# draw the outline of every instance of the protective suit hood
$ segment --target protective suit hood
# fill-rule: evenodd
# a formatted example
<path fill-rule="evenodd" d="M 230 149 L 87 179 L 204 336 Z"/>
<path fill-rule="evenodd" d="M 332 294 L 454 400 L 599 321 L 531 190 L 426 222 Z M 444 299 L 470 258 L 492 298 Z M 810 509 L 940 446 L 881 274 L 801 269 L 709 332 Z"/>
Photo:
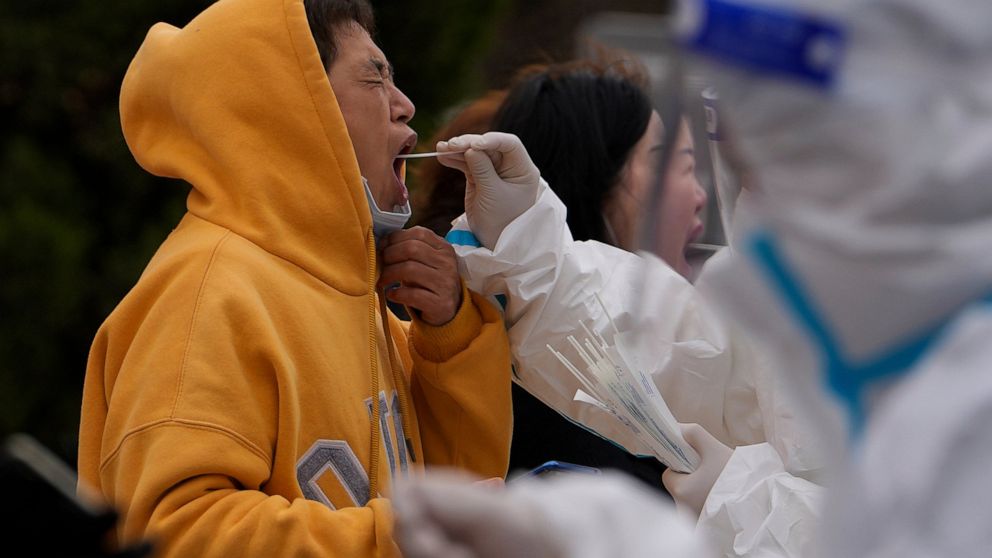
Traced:
<path fill-rule="evenodd" d="M 353 295 L 367 294 L 367 242 L 371 220 L 355 155 L 342 117 L 310 31 L 301 0 L 224 0 L 213 5 L 181 29 L 162 23 L 153 26 L 128 70 L 122 89 L 120 104 L 122 126 L 129 147 L 139 164 L 154 175 L 182 179 L 193 186 L 186 205 L 192 214 L 230 230 L 303 269 L 330 286 Z"/>
<path fill-rule="evenodd" d="M 758 7 L 785 19 L 798 15 L 841 28 L 843 52 L 830 82 L 815 84 L 761 68 L 706 63 L 720 91 L 722 106 L 761 190 L 736 233 L 739 254 L 722 269 L 711 270 L 708 286 L 766 339 L 797 340 L 797 331 L 811 351 L 804 361 L 826 369 L 830 386 L 859 400 L 865 387 L 879 379 L 896 377 L 923 356 L 959 311 L 992 292 L 992 186 L 992 55 L 992 32 L 982 23 L 992 19 L 992 5 L 978 0 L 956 0 L 949 2 L 901 1 L 820 3 L 797 1 L 762 1 Z M 708 7 L 729 2 L 701 2 Z"/>

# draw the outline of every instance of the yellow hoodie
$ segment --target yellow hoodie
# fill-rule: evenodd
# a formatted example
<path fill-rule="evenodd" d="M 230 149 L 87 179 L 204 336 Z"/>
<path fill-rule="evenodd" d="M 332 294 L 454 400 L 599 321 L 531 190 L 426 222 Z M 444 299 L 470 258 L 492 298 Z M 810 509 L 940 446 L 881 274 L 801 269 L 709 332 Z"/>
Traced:
<path fill-rule="evenodd" d="M 121 93 L 122 125 L 129 147 L 141 166 L 154 174 L 182 179 L 192 185 L 187 213 L 153 258 L 136 285 L 102 326 L 91 349 L 83 395 L 79 461 L 81 481 L 96 486 L 125 515 L 117 534 L 124 543 L 148 536 L 169 556 L 396 556 L 390 505 L 384 496 L 392 476 L 416 473 L 425 463 L 459 466 L 486 477 L 505 475 L 511 427 L 508 343 L 499 313 L 482 298 L 467 291 L 456 317 L 442 328 L 388 318 L 396 366 L 392 369 L 374 291 L 376 265 L 370 213 L 347 130 L 317 52 L 301 0 L 221 0 L 181 29 L 163 24 L 154 25 L 128 70 Z"/>

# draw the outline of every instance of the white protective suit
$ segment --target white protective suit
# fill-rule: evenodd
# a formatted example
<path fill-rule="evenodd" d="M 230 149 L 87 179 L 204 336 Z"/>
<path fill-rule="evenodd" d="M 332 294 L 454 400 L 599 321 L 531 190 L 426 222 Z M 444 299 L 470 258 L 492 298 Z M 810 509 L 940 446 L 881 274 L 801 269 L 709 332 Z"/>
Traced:
<path fill-rule="evenodd" d="M 657 343 L 642 348 L 641 361 L 659 363 L 653 377 L 678 421 L 698 423 L 725 444 L 737 448 L 706 503 L 698 525 L 726 556 L 765 555 L 807 557 L 820 505 L 820 487 L 804 479 L 820 472 L 824 458 L 809 426 L 802 423 L 796 406 L 767 362 L 738 331 L 710 311 L 693 286 L 661 260 L 650 254 L 639 256 L 602 243 L 573 241 L 566 224 L 564 204 L 542 183 L 536 203 L 506 227 L 492 251 L 478 245 L 468 228 L 466 215 L 457 219 L 449 236 L 461 258 L 463 279 L 477 293 L 506 296 L 505 314 L 515 364 L 516 380 L 532 394 L 574 421 L 604 435 L 635 454 L 649 454 L 620 422 L 599 408 L 572 400 L 579 383 L 545 347 L 549 343 L 566 352 L 565 336 L 578 332 L 583 319 L 600 333 L 610 327 L 594 295 L 598 294 L 620 329 L 646 328 Z"/>
<path fill-rule="evenodd" d="M 992 4 L 984 0 L 836 0 L 753 0 L 755 5 L 793 10 L 750 25 L 727 25 L 721 30 L 786 30 L 790 40 L 817 26 L 791 26 L 795 12 L 816 11 L 840 24 L 847 51 L 834 79 L 812 85 L 775 71 L 755 72 L 755 62 L 721 67 L 712 74 L 721 91 L 721 101 L 763 194 L 756 199 L 754 215 L 735 221 L 736 256 L 709 265 L 702 285 L 771 352 L 808 411 L 822 413 L 828 457 L 835 461 L 820 551 L 806 556 L 861 558 L 983 557 L 992 555 L 992 476 L 992 271 Z M 510 293 L 507 315 L 522 377 L 548 404 L 564 396 L 554 382 L 559 375 L 519 348 L 533 346 L 530 335 L 558 337 L 574 330 L 569 323 L 541 323 L 541 312 L 596 315 L 582 288 L 590 281 L 596 288 L 625 285 L 623 258 L 593 243 L 571 243 L 547 210 L 527 231 L 515 230 L 527 216 L 512 224 L 492 255 L 462 248 L 468 256 L 488 257 L 495 279 L 467 275 L 477 289 Z M 640 556 L 681 556 L 651 536 L 659 516 L 627 511 L 622 487 L 577 506 L 575 498 L 581 491 L 553 482 L 529 491 L 545 515 L 585 508 L 590 518 L 608 509 L 615 521 L 640 525 L 640 531 L 556 524 L 548 538 L 569 540 L 569 550 L 636 547 Z M 779 479 L 775 492 L 746 491 L 739 502 L 754 507 L 736 516 L 742 530 L 765 533 L 749 555 L 778 557 L 791 528 L 766 530 L 763 515 L 785 498 L 804 494 L 782 470 L 779 454 L 762 445 L 737 449 L 710 493 L 703 515 L 729 491 L 741 495 L 742 486 L 766 487 L 769 479 Z M 670 277 L 659 286 L 673 302 L 657 307 L 670 324 L 659 335 L 678 335 L 686 323 L 720 354 L 727 354 L 726 338 L 712 333 L 720 322 L 690 318 L 700 307 L 692 290 Z M 473 525 L 489 538 L 475 547 L 498 551 L 514 534 L 482 519 Z M 452 485 L 441 502 L 431 489 L 414 498 L 443 507 L 472 485 Z M 475 508 L 477 518 L 503 514 L 494 496 Z M 734 458 L 751 462 L 745 474 L 735 478 Z M 774 53 L 774 49 L 749 49 L 724 39 L 740 53 Z M 724 385 L 740 385 L 736 373 L 719 376 Z M 627 308 L 621 288 L 610 311 Z M 705 7 L 719 9 L 738 2 L 710 0 Z M 706 534 L 727 553 L 720 532 Z M 551 207 L 545 191 L 533 210 Z M 706 426 L 726 441 L 719 422 Z M 507 272 L 523 261 L 529 265 L 522 273 Z M 520 514 L 528 506 L 519 501 L 511 509 Z M 775 413 L 760 419 L 778 425 Z M 524 301 L 514 307 L 514 292 Z"/>
<path fill-rule="evenodd" d="M 992 4 L 984 0 L 839 0 L 835 2 L 757 0 L 753 3 L 792 11 L 755 29 L 773 29 L 799 11 L 812 11 L 840 23 L 847 51 L 830 86 L 803 84 L 773 71 L 755 72 L 755 64 L 729 65 L 712 74 L 722 79 L 721 100 L 764 195 L 757 198 L 755 215 L 738 221 L 736 254 L 708 269 L 706 287 L 774 353 L 810 410 L 822 410 L 830 457 L 837 461 L 820 556 L 836 557 L 975 557 L 992 555 L 992 484 L 988 472 L 992 457 L 992 156 Z M 518 277 L 516 285 L 530 301 L 546 306 L 556 297 L 544 285 L 563 287 L 570 249 L 542 257 L 551 260 Z M 730 462 L 709 495 L 716 501 L 725 490 L 783 475 L 775 455 L 754 453 L 749 475 L 734 479 Z M 569 531 L 569 536 L 602 543 L 612 535 L 604 528 Z M 539 330 L 512 307 L 506 313 L 511 324 L 531 324 L 522 336 Z M 753 556 L 775 555 L 778 533 L 769 533 L 768 546 L 753 549 Z M 516 237 L 522 252 L 544 241 L 536 235 Z M 756 495 L 753 522 L 759 528 L 766 501 Z M 623 514 L 623 496 L 610 503 L 593 503 Z M 640 523 L 645 534 L 655 527 L 646 519 Z M 597 271 L 608 280 L 618 268 Z M 778 496 L 789 495 L 784 478 Z"/>
<path fill-rule="evenodd" d="M 810 409 L 826 403 L 844 421 L 820 420 L 837 464 L 826 509 L 822 556 L 869 557 L 992 556 L 992 484 L 987 473 L 992 457 L 992 171 L 992 4 L 983 0 L 845 0 L 837 2 L 763 1 L 836 20 L 845 31 L 846 49 L 831 87 L 822 88 L 730 66 L 712 68 L 726 114 L 738 133 L 742 151 L 763 190 L 749 223 L 742 224 L 736 257 L 712 266 L 707 276 L 714 297 L 770 348 Z"/>
<path fill-rule="evenodd" d="M 577 558 L 621 557 L 626 558 L 708 558 L 713 556 L 711 549 L 693 533 L 691 523 L 676 513 L 666 500 L 624 474 L 610 471 L 595 476 L 579 474 L 565 475 L 548 482 L 540 477 L 522 478 L 509 482 L 504 489 L 481 488 L 465 482 L 464 476 L 435 472 L 424 478 L 398 483 L 394 501 L 396 509 L 400 547 L 407 558 L 502 558 L 506 557 Z M 588 536 L 594 533 L 607 534 L 603 536 Z"/>

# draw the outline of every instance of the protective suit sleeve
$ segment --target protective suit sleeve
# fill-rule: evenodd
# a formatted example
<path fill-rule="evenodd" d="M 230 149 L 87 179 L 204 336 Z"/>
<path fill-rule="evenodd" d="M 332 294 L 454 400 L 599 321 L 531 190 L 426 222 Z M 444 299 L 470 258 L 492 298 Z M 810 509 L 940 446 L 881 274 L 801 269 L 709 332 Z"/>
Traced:
<path fill-rule="evenodd" d="M 703 506 L 697 526 L 697 533 L 719 550 L 721 556 L 769 556 L 799 558 L 816 555 L 816 533 L 819 529 L 823 496 L 822 487 L 786 471 L 780 455 L 767 443 L 737 447 L 713 486 Z"/>
<path fill-rule="evenodd" d="M 512 424 L 509 345 L 499 312 L 485 298 L 464 288 L 462 305 L 452 321 L 440 327 L 433 327 L 415 320 L 410 328 L 410 344 L 413 367 L 411 390 L 417 412 L 426 463 L 462 468 L 484 477 L 504 477 L 507 473 Z"/>
<path fill-rule="evenodd" d="M 819 466 L 802 453 L 812 445 L 800 443 L 798 429 L 792 424 L 797 414 L 783 392 L 762 373 L 762 359 L 745 340 L 711 312 L 692 285 L 662 261 L 651 255 L 639 255 L 597 242 L 574 242 L 565 221 L 566 209 L 547 184 L 542 182 L 536 203 L 504 229 L 493 251 L 473 243 L 465 215 L 456 220 L 450 236 L 460 257 L 460 270 L 470 288 L 485 295 L 505 295 L 505 313 L 518 383 L 548 405 L 576 421 L 602 433 L 634 454 L 650 454 L 622 423 L 596 407 L 572 400 L 579 384 L 545 347 L 549 344 L 567 352 L 564 337 L 579 330 L 581 320 L 598 332 L 608 331 L 608 321 L 595 297 L 599 296 L 621 330 L 642 326 L 653 333 L 642 362 L 657 362 L 654 379 L 678 421 L 698 423 L 729 447 L 771 440 L 786 458 L 790 469 L 805 470 Z"/>
<path fill-rule="evenodd" d="M 621 556 L 633 558 L 679 558 L 715 556 L 705 542 L 693 534 L 691 524 L 677 514 L 670 504 L 643 489 L 628 477 L 617 474 L 605 474 L 601 476 L 572 475 L 547 481 L 536 479 L 531 482 L 510 483 L 511 497 L 525 502 L 539 511 L 549 528 L 547 536 L 552 537 L 557 547 L 563 549 L 562 555 L 572 558 L 593 558 L 605 556 Z"/>

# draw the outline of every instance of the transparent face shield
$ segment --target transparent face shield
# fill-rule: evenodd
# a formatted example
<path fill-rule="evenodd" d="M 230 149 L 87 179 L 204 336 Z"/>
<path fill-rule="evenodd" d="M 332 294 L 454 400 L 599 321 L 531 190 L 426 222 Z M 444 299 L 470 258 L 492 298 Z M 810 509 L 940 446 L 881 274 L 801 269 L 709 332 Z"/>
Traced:
<path fill-rule="evenodd" d="M 692 280 L 702 263 L 728 244 L 745 167 L 730 144 L 731 134 L 725 133 L 717 94 L 702 80 L 687 71 L 686 60 L 673 41 L 643 60 L 651 79 L 651 99 L 663 126 L 659 145 L 653 151 L 651 182 L 633 217 L 634 245 L 626 247 L 640 256 L 628 277 L 626 293 L 604 292 L 598 303 L 608 325 L 601 331 L 587 331 L 569 341 L 585 366 L 572 367 L 592 399 L 602 404 L 635 434 L 642 447 L 676 471 L 692 471 L 698 464 L 698 455 L 683 439 L 678 421 L 705 423 L 704 416 L 723 407 L 723 395 L 714 393 L 715 381 L 728 368 L 729 348 L 713 344 L 707 324 L 697 323 Z"/>
<path fill-rule="evenodd" d="M 642 271 L 635 281 L 637 303 L 633 310 L 628 342 L 660 389 L 672 414 L 684 422 L 704 422 L 711 412 L 724 413 L 725 393 L 713 386 L 727 387 L 732 371 L 750 367 L 764 371 L 778 370 L 782 356 L 764 350 L 782 350 L 760 339 L 753 346 L 762 359 L 751 362 L 743 346 L 758 330 L 731 308 L 772 302 L 755 295 L 766 292 L 750 286 L 765 279 L 740 273 L 722 274 L 718 283 L 704 270 L 700 290 L 677 280 L 671 271 L 680 272 L 678 261 L 679 221 L 687 218 L 679 197 L 679 179 L 684 176 L 686 142 L 679 136 L 684 127 L 672 123 L 685 122 L 692 133 L 696 178 L 710 198 L 698 215 L 705 227 L 703 235 L 689 238 L 681 253 L 692 265 L 694 275 L 680 274 L 690 281 L 698 280 L 701 267 L 721 268 L 713 259 L 736 260 L 736 255 L 747 250 L 750 230 L 758 217 L 752 210 L 758 183 L 752 162 L 744 152 L 742 140 L 752 149 L 765 121 L 778 125 L 772 118 L 783 112 L 756 79 L 758 62 L 768 66 L 793 64 L 787 70 L 810 82 L 829 81 L 829 76 L 815 73 L 798 51 L 798 46 L 817 46 L 819 38 L 833 36 L 830 29 L 813 19 L 800 20 L 793 14 L 746 8 L 730 2 L 701 2 L 707 9 L 693 45 L 683 36 L 673 40 L 661 56 L 652 77 L 652 100 L 665 126 L 664 147 L 655 184 L 638 216 L 637 252 L 641 257 Z M 771 375 L 761 380 L 778 395 L 780 389 L 792 394 L 794 379 Z M 725 38 L 721 33 L 737 32 L 739 22 L 758 22 L 747 28 L 755 36 Z M 762 34 L 755 30 L 774 29 L 774 24 L 797 30 L 793 35 Z M 749 59 L 723 65 L 714 62 L 716 51 L 723 60 L 768 54 L 768 59 Z M 702 425 L 718 437 L 728 427 L 720 419 Z M 794 361 L 800 369 L 814 371 L 818 362 Z M 807 382 L 818 395 L 821 390 L 817 382 Z M 751 316 L 782 315 L 778 313 L 755 312 Z M 748 113 L 747 108 L 754 107 L 767 113 Z M 737 209 L 748 205 L 747 215 Z M 782 443 L 793 449 L 801 444 Z M 807 48 L 806 53 L 823 50 Z"/>
<path fill-rule="evenodd" d="M 660 146 L 652 151 L 650 183 L 638 192 L 636 209 L 625 216 L 632 241 L 622 246 L 640 258 L 615 257 L 616 272 L 604 268 L 605 284 L 586 305 L 593 318 L 565 342 L 550 348 L 582 385 L 575 399 L 604 410 L 615 418 L 615 429 L 622 429 L 625 447 L 636 447 L 642 455 L 653 455 L 676 471 L 693 470 L 699 458 L 682 438 L 678 422 L 697 422 L 722 440 L 731 440 L 723 416 L 729 371 L 740 369 L 726 324 L 705 309 L 692 282 L 703 263 L 734 241 L 734 230 L 739 228 L 738 199 L 754 183 L 730 122 L 726 121 L 720 95 L 710 88 L 705 69 L 686 55 L 677 41 L 652 41 L 651 47 L 637 50 L 650 78 L 650 95 L 661 122 Z M 665 22 L 658 22 L 653 37 L 673 37 Z"/>
<path fill-rule="evenodd" d="M 705 385 L 712 374 L 699 366 L 723 366 L 720 356 L 707 358 L 711 346 L 694 338 L 684 342 L 680 336 L 681 325 L 669 317 L 690 314 L 677 309 L 690 303 L 692 287 L 687 280 L 694 274 L 688 260 L 700 263 L 726 244 L 726 233 L 733 220 L 733 209 L 741 181 L 735 177 L 735 167 L 724 160 L 717 128 L 715 98 L 708 97 L 709 106 L 704 105 L 704 83 L 686 79 L 678 49 L 672 44 L 642 61 L 651 77 L 651 97 L 661 122 L 661 137 L 646 135 L 650 142 L 650 173 L 638 197 L 638 206 L 627 224 L 634 232 L 633 245 L 624 247 L 641 255 L 635 262 L 624 258 L 625 289 L 606 288 L 590 302 L 602 317 L 589 327 L 585 323 L 559 347 L 548 347 L 582 386 L 575 399 L 597 407 L 616 418 L 616 428 L 624 429 L 624 443 L 634 441 L 641 455 L 652 455 L 674 470 L 688 472 L 698 467 L 699 455 L 683 439 L 677 416 L 693 416 L 691 397 L 677 401 L 665 399 L 665 380 L 694 373 Z"/>
<path fill-rule="evenodd" d="M 692 281 L 708 258 L 721 249 L 731 244 L 735 209 L 742 187 L 746 182 L 746 167 L 735 146 L 732 132 L 722 116 L 718 91 L 693 72 L 674 41 L 662 55 L 653 59 L 651 91 L 652 101 L 663 122 L 664 133 L 660 157 L 652 187 L 637 218 L 637 250 L 657 256 Z M 680 266 L 680 254 L 691 265 L 692 273 L 687 275 Z M 693 181 L 705 193 L 706 201 L 700 205 L 699 195 L 692 186 Z M 697 221 L 702 224 L 702 233 L 691 230 Z"/>

